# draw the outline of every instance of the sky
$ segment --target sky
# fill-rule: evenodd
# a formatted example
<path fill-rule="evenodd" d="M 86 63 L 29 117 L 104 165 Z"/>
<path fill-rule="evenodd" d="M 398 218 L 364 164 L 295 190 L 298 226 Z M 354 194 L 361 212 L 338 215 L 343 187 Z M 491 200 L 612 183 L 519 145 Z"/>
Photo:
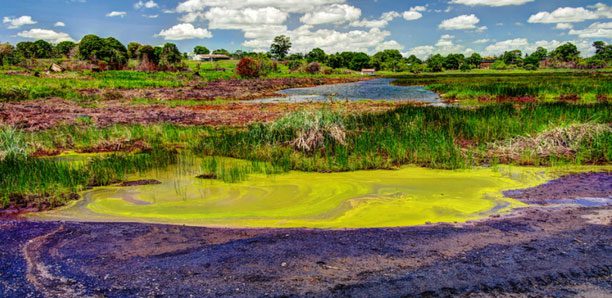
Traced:
<path fill-rule="evenodd" d="M 421 58 L 437 53 L 480 53 L 486 55 L 498 55 L 508 50 L 519 49 L 528 53 L 541 46 L 550 50 L 568 41 L 575 43 L 585 56 L 593 54 L 592 42 L 598 40 L 610 43 L 612 38 L 612 5 L 611 1 L 571 0 L 435 0 L 431 1 L 411 0 L 0 0 L 0 42 L 16 43 L 22 41 L 42 39 L 55 43 L 66 40 L 79 41 L 85 34 L 95 34 L 103 37 L 112 36 L 126 44 L 132 41 L 154 45 L 174 42 L 183 52 L 189 52 L 198 44 L 212 49 L 224 48 L 230 50 L 267 51 L 274 36 L 284 34 L 291 38 L 293 45 L 292 52 L 306 52 L 318 46 L 328 53 L 343 51 L 363 51 L 371 54 L 384 49 L 398 49 L 406 56 L 414 54 Z"/>

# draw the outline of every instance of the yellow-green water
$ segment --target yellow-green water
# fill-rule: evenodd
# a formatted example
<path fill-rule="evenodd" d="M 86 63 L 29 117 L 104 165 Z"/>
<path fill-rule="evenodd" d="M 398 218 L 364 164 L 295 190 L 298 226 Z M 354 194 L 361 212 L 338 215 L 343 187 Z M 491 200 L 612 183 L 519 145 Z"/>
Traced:
<path fill-rule="evenodd" d="M 39 219 L 93 221 L 128 221 L 233 227 L 289 227 L 336 228 L 392 227 L 418 225 L 428 222 L 461 222 L 483 218 L 496 213 L 502 213 L 525 204 L 503 196 L 502 191 L 531 187 L 541 184 L 568 170 L 513 167 L 483 168 L 455 171 L 407 167 L 393 171 L 385 170 L 338 173 L 313 173 L 293 172 L 271 176 L 261 175 L 251 175 L 247 181 L 236 183 L 196 179 L 197 171 L 172 167 L 163 171 L 152 171 L 133 178 L 152 178 L 160 180 L 163 184 L 128 187 L 100 187 L 83 193 L 83 199 L 66 207 L 32 216 Z M 571 171 L 585 170 L 573 167 Z"/>

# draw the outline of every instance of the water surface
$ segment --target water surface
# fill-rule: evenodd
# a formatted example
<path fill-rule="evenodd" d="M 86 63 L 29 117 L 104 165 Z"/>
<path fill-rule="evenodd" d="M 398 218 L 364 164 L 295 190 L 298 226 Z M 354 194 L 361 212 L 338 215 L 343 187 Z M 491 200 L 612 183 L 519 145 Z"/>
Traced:
<path fill-rule="evenodd" d="M 428 169 L 410 166 L 395 170 L 360 171 L 341 173 L 315 173 L 293 172 L 271 176 L 260 174 L 250 176 L 248 180 L 238 183 L 227 183 L 215 180 L 198 179 L 198 165 L 191 168 L 172 166 L 167 169 L 147 172 L 130 178 L 159 179 L 163 184 L 125 187 L 113 186 L 95 188 L 81 193 L 84 199 L 64 208 L 34 215 L 37 219 L 89 221 L 123 221 L 182 224 L 203 226 L 243 227 L 367 228 L 408 226 L 439 222 L 463 222 L 505 212 L 525 204 L 503 196 L 502 192 L 507 190 L 534 187 L 556 177 L 548 169 L 515 167 L 481 168 L 457 171 Z"/>
<path fill-rule="evenodd" d="M 288 89 L 280 91 L 279 93 L 286 96 L 256 100 L 255 102 L 308 102 L 313 101 L 344 100 L 354 101 L 365 100 L 387 100 L 391 101 L 404 100 L 431 103 L 440 103 L 440 97 L 435 93 L 426 89 L 421 86 L 397 86 L 390 84 L 394 79 L 375 79 L 371 80 L 351 83 L 324 85 L 313 87 Z"/>

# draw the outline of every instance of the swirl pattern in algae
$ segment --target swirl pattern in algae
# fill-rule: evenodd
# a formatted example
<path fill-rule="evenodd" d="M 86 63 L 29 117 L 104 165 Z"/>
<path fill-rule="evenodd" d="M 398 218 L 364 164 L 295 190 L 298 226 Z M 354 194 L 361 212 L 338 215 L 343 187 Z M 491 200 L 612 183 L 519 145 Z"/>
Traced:
<path fill-rule="evenodd" d="M 35 215 L 38 219 L 90 221 L 127 221 L 181 224 L 216 227 L 333 228 L 365 228 L 409 226 L 440 222 L 462 222 L 484 218 L 493 214 L 506 212 L 514 208 L 526 206 L 520 202 L 503 196 L 502 191 L 536 186 L 559 176 L 559 169 L 504 167 L 465 170 L 437 170 L 414 167 L 405 167 L 395 171 L 385 170 L 338 173 L 313 173 L 293 172 L 271 176 L 253 175 L 246 181 L 235 183 L 197 179 L 193 173 L 171 169 L 143 174 L 148 178 L 160 179 L 161 184 L 124 187 L 113 186 L 96 188 L 83 193 L 84 199 L 64 208 Z M 585 171 L 588 169 L 574 169 L 570 171 Z"/>

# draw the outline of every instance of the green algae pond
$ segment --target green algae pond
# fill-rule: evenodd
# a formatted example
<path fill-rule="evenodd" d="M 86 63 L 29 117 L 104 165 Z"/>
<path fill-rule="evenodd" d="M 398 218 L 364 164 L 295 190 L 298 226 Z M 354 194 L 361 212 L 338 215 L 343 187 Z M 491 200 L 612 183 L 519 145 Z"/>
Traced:
<path fill-rule="evenodd" d="M 564 173 L 603 170 L 596 167 L 543 168 L 503 166 L 462 170 L 439 170 L 408 166 L 395 170 L 384 170 L 326 173 L 291 172 L 271 175 L 261 174 L 250 174 L 246 180 L 233 183 L 197 178 L 202 169 L 195 162 L 192 166 L 176 165 L 132 175 L 130 179 L 155 179 L 162 183 L 150 185 L 97 187 L 81 193 L 82 199 L 59 209 L 30 215 L 32 219 L 48 220 L 101 221 L 166 223 L 216 227 L 333 228 L 365 228 L 411 226 L 429 223 L 446 222 L 450 223 L 481 219 L 491 215 L 505 213 L 512 209 L 527 206 L 520 202 L 503 196 L 502 191 L 536 186 L 555 178 Z"/>

